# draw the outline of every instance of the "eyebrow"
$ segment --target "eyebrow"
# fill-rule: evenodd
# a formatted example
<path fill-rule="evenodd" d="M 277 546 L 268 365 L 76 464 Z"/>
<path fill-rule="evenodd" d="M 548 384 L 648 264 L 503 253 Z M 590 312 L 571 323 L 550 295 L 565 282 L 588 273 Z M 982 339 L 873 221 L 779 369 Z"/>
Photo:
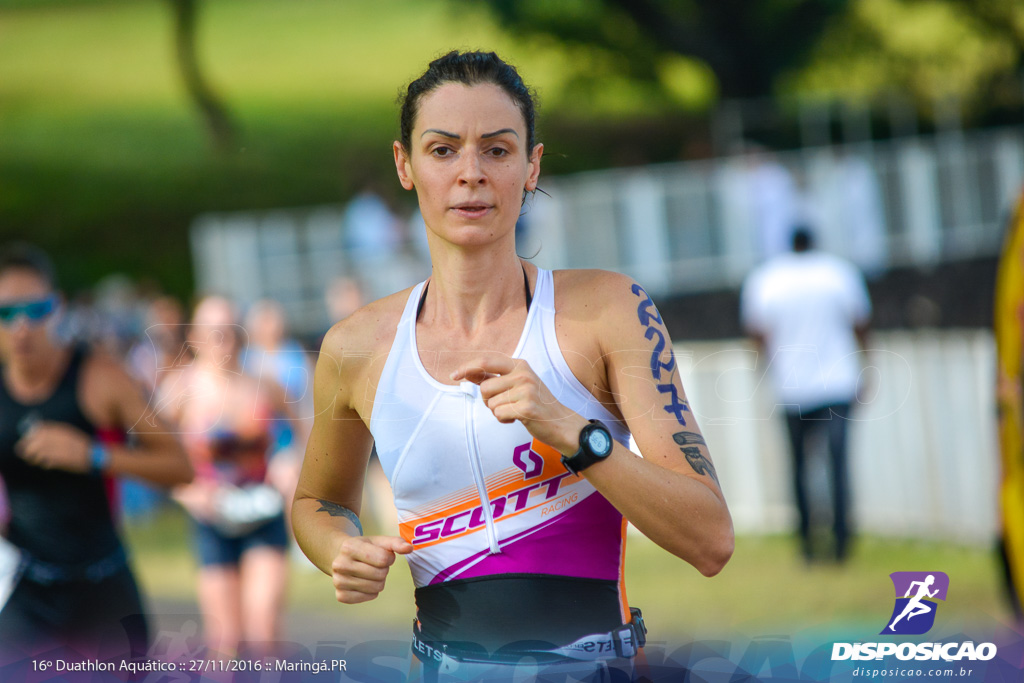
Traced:
<path fill-rule="evenodd" d="M 481 138 L 486 139 L 496 137 L 505 134 L 510 133 L 514 135 L 518 138 L 518 132 L 511 128 L 505 128 L 493 132 L 482 134 Z M 421 135 L 421 137 L 429 133 L 434 133 L 446 137 L 454 139 L 461 139 L 461 136 L 457 134 L 439 129 L 426 129 Z"/>

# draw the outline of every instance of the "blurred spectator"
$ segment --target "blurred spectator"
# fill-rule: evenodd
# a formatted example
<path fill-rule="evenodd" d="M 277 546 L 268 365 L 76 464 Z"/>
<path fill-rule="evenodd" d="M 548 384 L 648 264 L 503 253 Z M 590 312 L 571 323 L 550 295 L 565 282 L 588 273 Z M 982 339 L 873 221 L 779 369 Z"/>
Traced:
<path fill-rule="evenodd" d="M 332 325 L 337 322 L 346 318 L 365 304 L 365 297 L 362 288 L 357 279 L 346 276 L 339 276 L 330 282 L 325 289 L 324 301 L 328 312 L 329 319 Z"/>
<path fill-rule="evenodd" d="M 55 330 L 61 341 L 68 343 L 75 341 L 90 344 L 96 343 L 100 338 L 103 326 L 100 315 L 95 305 L 94 294 L 90 291 L 76 292 L 67 305 L 67 310 Z"/>
<path fill-rule="evenodd" d="M 196 307 L 188 340 L 195 350 L 195 362 L 179 371 L 175 381 L 162 383 L 159 403 L 167 417 L 176 424 L 197 473 L 193 484 L 175 490 L 175 497 L 192 517 L 194 541 L 200 565 L 198 599 L 204 622 L 205 636 L 212 655 L 235 656 L 243 640 L 258 650 L 270 648 L 278 640 L 287 578 L 287 548 L 289 540 L 284 513 L 284 498 L 273 485 L 267 457 L 272 448 L 274 420 L 285 417 L 292 421 L 296 448 L 304 451 L 305 425 L 296 416 L 277 383 L 261 381 L 242 372 L 239 356 L 246 345 L 244 331 L 236 322 L 234 305 L 222 297 L 207 297 Z"/>
<path fill-rule="evenodd" d="M 146 313 L 145 305 L 138 297 L 135 283 L 125 275 L 113 274 L 102 279 L 94 288 L 95 300 L 94 304 L 100 328 L 94 331 L 97 335 L 96 342 L 117 358 L 125 358 L 134 341 L 141 335 Z"/>
<path fill-rule="evenodd" d="M 184 333 L 185 325 L 183 308 L 178 300 L 169 296 L 160 296 L 150 301 L 145 312 L 145 328 L 127 352 L 126 364 L 130 373 L 139 380 L 146 390 L 148 399 L 152 401 L 157 394 L 159 383 L 175 370 L 191 362 Z M 119 482 L 123 513 L 130 518 L 139 518 L 153 513 L 166 498 L 163 491 L 136 480 L 124 479 Z"/>
<path fill-rule="evenodd" d="M 287 335 L 288 327 L 284 308 L 277 301 L 265 299 L 253 304 L 245 320 L 250 343 L 243 353 L 242 366 L 248 374 L 263 381 L 269 381 L 284 390 L 285 400 L 296 418 L 310 421 L 314 413 L 312 387 L 313 364 L 308 353 L 301 344 Z M 272 452 L 267 478 L 284 496 L 286 518 L 289 514 L 303 456 L 303 441 L 297 438 L 291 424 L 283 419 L 271 422 Z"/>
<path fill-rule="evenodd" d="M 755 146 L 747 154 L 747 176 L 752 217 L 755 226 L 759 258 L 767 259 L 789 251 L 788 241 L 794 225 L 801 221 L 801 205 L 800 194 L 790 171 L 768 150 Z"/>
<path fill-rule="evenodd" d="M 386 258 L 392 255 L 399 249 L 401 242 L 401 234 L 397 219 L 383 199 L 379 196 L 373 183 L 367 182 L 355 197 L 351 199 L 345 209 L 342 221 L 343 245 L 352 260 L 368 259 L 375 260 Z"/>
<path fill-rule="evenodd" d="M 830 213 L 829 222 L 832 226 L 831 251 L 845 255 L 870 278 L 880 275 L 887 265 L 886 230 L 881 188 L 873 168 L 864 157 L 841 149 L 837 156 L 832 171 L 829 175 L 826 205 Z"/>
<path fill-rule="evenodd" d="M 816 434 L 826 431 L 831 468 L 832 520 L 832 556 L 839 562 L 847 557 L 850 531 L 847 519 L 848 502 L 847 427 L 852 404 L 857 399 L 860 368 L 859 348 L 864 351 L 871 306 L 864 280 L 853 264 L 813 249 L 810 230 L 799 227 L 792 236 L 792 252 L 773 258 L 750 273 L 743 286 L 741 301 L 742 324 L 758 345 L 759 355 L 766 360 L 779 404 L 784 406 L 793 460 L 793 484 L 799 516 L 799 533 L 802 553 L 808 561 L 822 556 L 816 544 L 817 525 L 806 475 L 807 447 Z"/>
<path fill-rule="evenodd" d="M 185 336 L 185 324 L 183 308 L 178 300 L 169 296 L 161 296 L 150 302 L 145 313 L 145 328 L 127 354 L 127 362 L 132 373 L 143 382 L 151 394 L 155 393 L 161 375 L 174 367 L 190 362 Z"/>

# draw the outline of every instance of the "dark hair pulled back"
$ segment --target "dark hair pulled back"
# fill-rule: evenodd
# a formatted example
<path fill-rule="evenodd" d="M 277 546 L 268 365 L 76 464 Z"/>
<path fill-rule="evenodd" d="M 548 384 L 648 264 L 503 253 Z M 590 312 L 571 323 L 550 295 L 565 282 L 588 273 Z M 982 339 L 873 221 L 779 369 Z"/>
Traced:
<path fill-rule="evenodd" d="M 517 106 L 525 120 L 527 136 L 527 155 L 531 152 L 535 143 L 535 104 L 533 92 L 525 84 L 515 68 L 502 60 L 493 52 L 468 51 L 464 53 L 454 50 L 431 62 L 424 74 L 410 83 L 401 98 L 400 141 L 405 150 L 410 150 L 412 131 L 422 98 L 445 83 L 459 83 L 469 86 L 488 83 L 501 87 Z"/>
<path fill-rule="evenodd" d="M 31 244 L 24 242 L 15 242 L 0 246 L 0 276 L 10 270 L 27 270 L 33 273 L 41 279 L 52 289 L 57 289 L 59 284 L 57 278 L 56 271 L 48 255 L 41 249 Z"/>

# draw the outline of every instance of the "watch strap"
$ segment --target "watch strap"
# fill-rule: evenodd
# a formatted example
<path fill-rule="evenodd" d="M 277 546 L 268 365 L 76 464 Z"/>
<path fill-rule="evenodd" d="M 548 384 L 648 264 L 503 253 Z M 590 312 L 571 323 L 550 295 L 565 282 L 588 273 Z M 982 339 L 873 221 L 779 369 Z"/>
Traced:
<path fill-rule="evenodd" d="M 97 441 L 92 443 L 89 453 L 90 470 L 94 473 L 100 474 L 104 472 L 109 466 L 111 458 L 111 453 L 108 447 L 102 443 Z"/>
<path fill-rule="evenodd" d="M 571 474 L 576 475 L 589 467 L 606 458 L 614 446 L 614 441 L 606 425 L 599 420 L 590 419 L 588 425 L 584 426 L 579 435 L 579 446 L 576 452 L 571 456 L 562 456 L 561 461 Z M 590 432 L 597 429 L 604 431 L 609 440 L 610 447 L 608 452 L 603 455 L 596 454 L 589 448 L 588 437 Z"/>

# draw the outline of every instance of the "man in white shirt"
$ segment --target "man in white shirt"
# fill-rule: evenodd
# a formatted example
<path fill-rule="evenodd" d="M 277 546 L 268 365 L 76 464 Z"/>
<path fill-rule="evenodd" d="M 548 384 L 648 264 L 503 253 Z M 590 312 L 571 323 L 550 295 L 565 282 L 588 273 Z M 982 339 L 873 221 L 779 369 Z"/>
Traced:
<path fill-rule="evenodd" d="M 794 481 L 802 552 L 809 561 L 818 555 L 813 544 L 813 522 L 805 476 L 806 444 L 815 432 L 827 431 L 832 477 L 834 556 L 839 562 L 846 558 L 850 533 L 847 520 L 848 480 L 846 459 L 848 415 L 857 395 L 862 356 L 872 307 L 862 275 L 854 266 L 840 258 L 814 250 L 810 230 L 800 226 L 793 233 L 792 252 L 774 257 L 755 269 L 746 279 L 741 296 L 741 315 L 744 328 L 753 337 L 764 357 L 779 403 L 785 410 L 793 457 Z"/>

